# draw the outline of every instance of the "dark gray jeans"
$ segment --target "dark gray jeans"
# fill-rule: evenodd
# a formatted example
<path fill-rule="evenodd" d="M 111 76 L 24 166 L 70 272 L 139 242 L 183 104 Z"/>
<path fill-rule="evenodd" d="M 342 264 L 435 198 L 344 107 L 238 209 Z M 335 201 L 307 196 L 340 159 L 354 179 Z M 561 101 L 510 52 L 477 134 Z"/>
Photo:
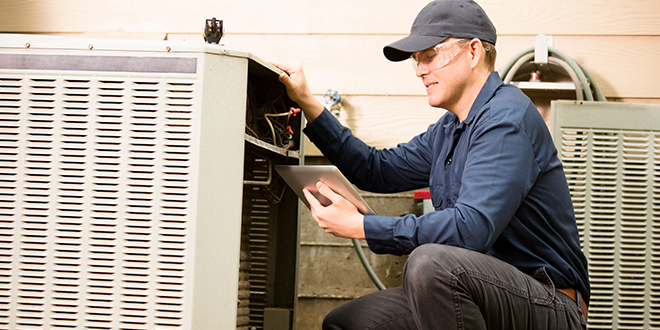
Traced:
<path fill-rule="evenodd" d="M 586 329 L 586 323 L 580 306 L 567 296 L 557 291 L 544 269 L 539 269 L 534 277 L 525 274 L 511 265 L 491 256 L 469 250 L 438 244 L 426 244 L 415 249 L 407 261 L 404 270 L 402 287 L 376 292 L 356 299 L 340 306 L 329 313 L 324 320 L 323 329 L 329 330 L 344 329 L 400 329 L 467 329 L 471 330 L 482 329 L 523 330 L 538 329 L 560 330 L 565 329 Z"/>

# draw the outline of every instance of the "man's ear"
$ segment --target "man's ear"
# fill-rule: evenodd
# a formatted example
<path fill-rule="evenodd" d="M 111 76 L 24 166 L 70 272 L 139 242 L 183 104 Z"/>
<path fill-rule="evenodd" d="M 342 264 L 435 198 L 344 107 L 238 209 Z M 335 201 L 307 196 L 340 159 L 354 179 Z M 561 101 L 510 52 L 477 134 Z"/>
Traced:
<path fill-rule="evenodd" d="M 470 41 L 468 45 L 470 56 L 470 67 L 473 69 L 477 67 L 480 63 L 483 57 L 485 56 L 482 43 L 479 39 L 475 38 Z"/>

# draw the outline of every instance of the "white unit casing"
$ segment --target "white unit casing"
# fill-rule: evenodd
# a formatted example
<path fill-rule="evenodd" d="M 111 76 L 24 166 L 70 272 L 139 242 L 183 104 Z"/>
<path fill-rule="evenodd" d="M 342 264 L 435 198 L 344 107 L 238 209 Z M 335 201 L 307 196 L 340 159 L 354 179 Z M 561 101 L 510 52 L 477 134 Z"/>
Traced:
<path fill-rule="evenodd" d="M 31 35 L 0 35 L 0 329 L 236 329 L 236 319 L 245 135 L 246 89 L 249 65 L 276 77 L 279 70 L 250 54 L 223 46 L 162 41 L 91 40 Z"/>

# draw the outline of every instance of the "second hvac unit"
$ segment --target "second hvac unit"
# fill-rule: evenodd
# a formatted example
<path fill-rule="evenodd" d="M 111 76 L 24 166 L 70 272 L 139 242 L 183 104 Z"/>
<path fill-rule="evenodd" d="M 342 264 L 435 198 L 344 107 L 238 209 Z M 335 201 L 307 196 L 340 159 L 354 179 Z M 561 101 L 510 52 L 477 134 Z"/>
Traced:
<path fill-rule="evenodd" d="M 569 183 L 583 249 L 588 261 L 591 286 L 591 296 L 588 325 L 588 329 L 655 329 L 660 327 L 660 106 L 609 102 L 584 102 L 554 101 L 553 106 L 553 137 Z"/>

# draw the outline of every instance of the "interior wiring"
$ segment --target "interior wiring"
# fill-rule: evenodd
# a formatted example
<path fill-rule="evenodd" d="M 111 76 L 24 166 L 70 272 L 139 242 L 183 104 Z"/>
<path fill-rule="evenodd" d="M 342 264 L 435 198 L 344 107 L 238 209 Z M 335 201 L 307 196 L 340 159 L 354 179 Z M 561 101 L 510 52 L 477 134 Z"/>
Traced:
<path fill-rule="evenodd" d="M 278 84 L 263 84 L 253 83 L 248 85 L 247 105 L 246 114 L 246 133 L 259 139 L 285 149 L 291 149 L 294 145 L 293 141 L 295 133 L 292 124 L 291 117 L 295 117 L 300 111 L 286 96 L 284 88 Z"/>

